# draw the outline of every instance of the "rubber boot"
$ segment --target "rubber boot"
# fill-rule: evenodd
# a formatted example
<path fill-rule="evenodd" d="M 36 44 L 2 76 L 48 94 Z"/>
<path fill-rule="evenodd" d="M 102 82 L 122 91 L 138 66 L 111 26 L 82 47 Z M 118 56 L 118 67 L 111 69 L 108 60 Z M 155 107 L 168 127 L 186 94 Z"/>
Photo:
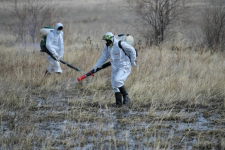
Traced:
<path fill-rule="evenodd" d="M 124 86 L 120 87 L 119 89 L 123 96 L 123 104 L 125 104 L 129 102 L 130 100 L 129 96 L 128 98 L 128 92 L 127 94 L 126 90 Z"/>
<path fill-rule="evenodd" d="M 49 73 L 47 69 L 45 72 L 45 75 L 51 75 L 50 71 Z"/>
<path fill-rule="evenodd" d="M 63 73 L 60 72 L 56 72 L 56 74 L 61 75 Z"/>
<path fill-rule="evenodd" d="M 122 106 L 122 94 L 120 92 L 116 92 L 115 95 L 116 101 L 116 105 L 118 105 Z"/>

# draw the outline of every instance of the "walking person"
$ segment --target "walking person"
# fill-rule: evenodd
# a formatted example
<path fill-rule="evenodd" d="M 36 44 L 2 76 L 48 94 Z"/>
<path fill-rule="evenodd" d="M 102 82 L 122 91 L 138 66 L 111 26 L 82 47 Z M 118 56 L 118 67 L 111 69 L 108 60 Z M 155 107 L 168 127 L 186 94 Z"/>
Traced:
<path fill-rule="evenodd" d="M 131 65 L 136 67 L 136 61 L 135 63 L 136 57 L 136 52 L 134 48 L 130 45 L 125 42 L 120 43 L 123 49 L 121 49 L 119 45 L 119 41 L 115 38 L 114 37 L 113 33 L 109 32 L 108 32 L 103 36 L 103 40 L 107 41 L 106 42 L 106 46 L 104 48 L 101 56 L 98 60 L 93 69 L 96 71 L 96 69 L 100 67 L 110 58 L 111 66 L 112 66 L 111 77 L 111 82 L 113 90 L 114 94 L 115 92 L 116 105 L 120 105 L 128 103 L 130 99 L 126 90 L 124 83 L 129 75 L 131 71 Z M 122 96 L 123 98 L 123 103 L 122 100 Z"/>
<path fill-rule="evenodd" d="M 46 42 L 46 48 L 52 53 L 54 57 L 60 60 L 63 56 L 64 52 L 63 33 L 63 24 L 61 23 L 57 23 L 54 30 L 47 35 Z M 48 55 L 48 60 L 50 64 L 47 68 L 45 75 L 46 74 L 51 74 L 55 72 L 56 73 L 60 74 L 62 73 L 62 69 L 61 69 L 59 61 L 54 60 L 51 56 Z"/>

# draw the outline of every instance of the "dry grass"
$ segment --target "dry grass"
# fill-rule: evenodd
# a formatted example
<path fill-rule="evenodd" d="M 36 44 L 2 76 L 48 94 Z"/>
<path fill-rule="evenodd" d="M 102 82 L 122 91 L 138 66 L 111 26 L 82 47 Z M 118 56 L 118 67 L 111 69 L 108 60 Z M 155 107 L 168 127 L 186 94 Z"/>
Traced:
<path fill-rule="evenodd" d="M 224 55 L 220 53 L 211 54 L 207 49 L 195 47 L 179 47 L 167 43 L 159 47 L 146 48 L 140 49 L 138 59 L 137 57 L 138 65 L 136 68 L 132 67 L 132 72 L 125 84 L 127 87 L 133 102 L 142 105 L 147 105 L 155 102 L 158 103 L 170 103 L 184 101 L 198 105 L 208 105 L 211 99 L 221 99 L 224 95 L 224 78 L 223 73 L 225 72 L 224 65 Z M 44 72 L 48 63 L 46 58 L 46 54 L 36 51 L 32 52 L 28 50 L 29 48 L 18 47 L 4 48 L 1 52 L 1 77 L 3 89 L 9 85 L 15 85 L 13 87 L 19 92 L 26 88 L 35 93 L 40 93 L 44 91 L 65 90 L 62 85 L 64 82 L 76 80 L 76 78 L 89 71 L 93 66 L 101 54 L 101 50 L 99 50 L 95 44 L 92 46 L 86 41 L 83 47 L 72 50 L 67 50 L 64 56 L 64 60 L 82 69 L 82 74 L 71 69 L 66 66 L 62 65 L 64 72 L 61 76 L 53 75 L 48 77 L 44 77 Z M 98 73 L 94 78 L 90 76 L 87 80 L 75 85 L 75 88 L 81 88 L 92 93 L 103 90 L 111 90 L 110 81 L 110 68 Z M 175 48 L 174 47 L 178 48 L 175 50 L 170 50 Z"/>

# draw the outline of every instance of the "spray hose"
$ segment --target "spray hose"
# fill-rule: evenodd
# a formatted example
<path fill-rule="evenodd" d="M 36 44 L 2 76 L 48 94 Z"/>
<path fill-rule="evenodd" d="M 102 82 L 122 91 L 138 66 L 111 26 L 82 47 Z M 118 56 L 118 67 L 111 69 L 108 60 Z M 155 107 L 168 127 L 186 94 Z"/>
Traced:
<path fill-rule="evenodd" d="M 52 57 L 53 59 L 62 63 L 73 69 L 75 69 L 76 71 L 80 71 L 82 70 L 78 68 L 74 66 L 73 66 L 70 64 L 62 60 L 60 60 L 53 56 L 53 54 L 44 46 L 42 46 L 40 52 L 46 52 L 50 57 L 51 55 L 51 59 Z"/>
<path fill-rule="evenodd" d="M 109 62 L 108 62 L 104 64 L 100 67 L 95 70 L 97 71 L 94 71 L 94 69 L 89 72 L 88 73 L 84 75 L 79 78 L 76 79 L 79 81 L 80 81 L 84 79 L 89 76 L 94 76 L 94 72 L 95 73 L 101 70 L 106 68 L 112 64 Z"/>

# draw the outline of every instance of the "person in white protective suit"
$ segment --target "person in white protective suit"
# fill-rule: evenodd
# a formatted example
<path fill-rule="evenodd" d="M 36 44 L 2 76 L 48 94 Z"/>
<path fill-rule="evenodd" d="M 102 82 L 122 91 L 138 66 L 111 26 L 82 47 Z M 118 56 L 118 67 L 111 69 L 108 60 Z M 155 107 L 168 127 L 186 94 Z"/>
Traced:
<path fill-rule="evenodd" d="M 103 40 L 106 40 L 106 45 L 104 48 L 101 56 L 98 60 L 93 69 L 96 71 L 96 69 L 100 67 L 106 62 L 108 58 L 112 59 L 110 60 L 112 68 L 111 75 L 111 82 L 113 90 L 113 92 L 115 92 L 116 105 L 120 105 L 128 103 L 130 99 L 126 90 L 124 86 L 124 83 L 129 75 L 131 71 L 131 65 L 136 67 L 136 61 L 135 63 L 136 57 L 136 52 L 134 48 L 130 45 L 125 42 L 121 42 L 121 46 L 123 47 L 124 51 L 119 47 L 118 43 L 119 41 L 115 38 L 114 37 L 113 33 L 109 32 L 108 32 L 103 36 Z M 122 95 L 123 97 L 123 103 L 122 100 Z"/>
<path fill-rule="evenodd" d="M 53 54 L 53 56 L 60 60 L 63 56 L 64 52 L 63 33 L 63 24 L 61 23 L 57 23 L 54 30 L 47 35 L 46 42 L 46 46 L 49 51 Z M 48 59 L 50 64 L 47 68 L 46 73 L 49 74 L 56 72 L 56 73 L 60 74 L 62 73 L 62 69 L 61 69 L 59 61 L 54 60 L 53 58 L 48 55 Z"/>

